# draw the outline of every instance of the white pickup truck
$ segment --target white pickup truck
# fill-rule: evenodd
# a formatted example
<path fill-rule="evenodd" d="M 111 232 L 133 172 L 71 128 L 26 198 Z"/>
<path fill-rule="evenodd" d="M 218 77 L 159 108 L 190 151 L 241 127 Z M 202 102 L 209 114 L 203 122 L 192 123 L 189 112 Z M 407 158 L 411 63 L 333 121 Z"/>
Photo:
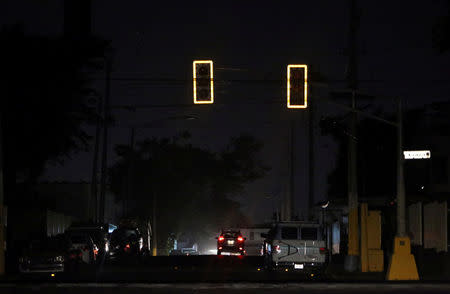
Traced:
<path fill-rule="evenodd" d="M 264 251 L 268 268 L 286 271 L 294 270 L 299 271 L 313 275 L 323 273 L 327 265 L 328 260 L 327 255 L 326 241 L 322 233 L 322 225 L 310 222 L 277 222 L 267 234 L 260 234 L 265 238 Z"/>

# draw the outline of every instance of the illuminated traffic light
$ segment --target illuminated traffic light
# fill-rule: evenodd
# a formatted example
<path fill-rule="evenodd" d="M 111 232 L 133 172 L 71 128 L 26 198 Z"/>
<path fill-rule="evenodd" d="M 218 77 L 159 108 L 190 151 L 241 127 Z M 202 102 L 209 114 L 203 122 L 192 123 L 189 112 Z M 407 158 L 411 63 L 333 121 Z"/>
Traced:
<path fill-rule="evenodd" d="M 194 104 L 212 104 L 214 101 L 213 73 L 213 62 L 210 60 L 197 60 L 193 62 L 193 86 Z"/>
<path fill-rule="evenodd" d="M 292 64 L 287 66 L 287 108 L 307 108 L 308 89 L 307 76 L 307 65 L 301 64 Z"/>

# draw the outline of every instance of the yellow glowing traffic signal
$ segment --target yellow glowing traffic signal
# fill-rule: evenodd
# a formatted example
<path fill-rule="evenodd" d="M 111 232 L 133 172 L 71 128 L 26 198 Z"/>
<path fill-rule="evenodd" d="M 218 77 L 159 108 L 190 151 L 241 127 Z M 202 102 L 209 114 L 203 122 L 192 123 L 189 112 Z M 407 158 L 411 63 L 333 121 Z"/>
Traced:
<path fill-rule="evenodd" d="M 193 62 L 193 86 L 194 104 L 212 104 L 214 101 L 214 96 L 213 73 L 213 64 L 212 60 L 197 60 Z"/>
<path fill-rule="evenodd" d="M 287 68 L 287 108 L 307 108 L 308 89 L 307 76 L 307 65 L 303 64 L 290 64 Z"/>

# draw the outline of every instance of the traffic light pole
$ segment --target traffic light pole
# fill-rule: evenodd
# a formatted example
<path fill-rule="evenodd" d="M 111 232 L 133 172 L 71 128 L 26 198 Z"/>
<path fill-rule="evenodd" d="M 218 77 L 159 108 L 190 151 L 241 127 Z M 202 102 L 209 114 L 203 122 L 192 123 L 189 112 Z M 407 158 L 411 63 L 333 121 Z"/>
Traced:
<path fill-rule="evenodd" d="M 99 150 L 101 131 L 101 116 L 103 99 L 100 96 L 97 107 L 97 120 L 96 124 L 95 143 L 94 148 L 93 165 L 92 169 L 91 188 L 91 199 L 92 207 L 90 215 L 95 223 L 98 219 L 98 160 Z"/>
<path fill-rule="evenodd" d="M 308 163 L 308 170 L 309 168 L 308 174 L 309 174 L 308 178 L 309 182 L 308 189 L 308 217 L 310 218 L 312 217 L 312 213 L 314 206 L 314 197 L 315 189 L 314 191 L 315 181 L 315 161 L 314 144 L 315 140 L 314 135 L 314 104 L 313 99 L 310 99 L 309 104 L 308 129 L 309 128 L 308 134 L 309 138 L 308 143 L 309 144 L 308 149 L 309 156 Z"/>
<path fill-rule="evenodd" d="M 0 276 L 3 276 L 5 273 L 5 264 L 6 234 L 5 225 L 4 221 L 6 217 L 3 215 L 4 211 L 4 193 L 3 170 L 3 149 L 2 116 L 0 112 Z"/>
<path fill-rule="evenodd" d="M 348 210 L 349 208 L 348 217 L 348 254 L 345 261 L 345 269 L 350 272 L 354 271 L 358 268 L 359 254 L 359 240 L 358 203 L 357 178 L 357 157 L 356 134 L 357 113 L 352 112 L 350 126 L 350 136 L 348 136 Z M 352 109 L 356 109 L 355 91 L 352 91 Z"/>
<path fill-rule="evenodd" d="M 404 171 L 403 146 L 403 126 L 402 103 L 401 99 L 398 100 L 397 127 L 397 189 L 397 237 L 404 237 L 406 233 L 406 226 L 405 222 L 406 218 L 405 209 L 405 192 Z"/>
<path fill-rule="evenodd" d="M 104 107 L 103 138 L 102 155 L 101 178 L 99 209 L 99 216 L 97 221 L 101 223 L 105 223 L 105 203 L 106 189 L 107 167 L 107 161 L 108 139 L 108 124 L 110 105 L 110 93 L 111 71 L 111 67 L 112 59 L 107 52 L 107 56 L 105 56 L 106 77 L 105 92 L 105 97 L 103 105 Z"/>
<path fill-rule="evenodd" d="M 152 254 L 153 256 L 157 256 L 157 218 L 156 213 L 157 197 L 155 191 L 152 196 L 153 196 L 153 200 L 152 217 L 152 222 L 153 220 L 152 227 L 152 241 L 151 239 L 152 245 Z"/>
<path fill-rule="evenodd" d="M 403 145 L 403 125 L 402 102 L 399 97 L 398 103 L 397 124 L 397 234 L 394 240 L 393 253 L 390 258 L 386 280 L 419 280 L 418 272 L 414 257 L 411 253 L 410 239 L 406 235 L 405 193 L 404 170 Z"/>

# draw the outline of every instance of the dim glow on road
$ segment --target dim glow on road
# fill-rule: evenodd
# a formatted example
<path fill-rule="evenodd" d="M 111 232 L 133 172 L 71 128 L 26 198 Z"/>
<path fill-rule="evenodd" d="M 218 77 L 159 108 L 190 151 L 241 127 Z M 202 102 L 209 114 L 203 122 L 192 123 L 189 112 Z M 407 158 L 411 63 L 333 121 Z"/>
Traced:
<path fill-rule="evenodd" d="M 213 61 L 211 60 L 195 60 L 193 63 L 193 86 L 194 104 L 210 104 L 214 103 L 214 92 L 213 71 Z M 210 68 L 210 95 L 209 100 L 198 100 L 197 89 L 197 65 L 199 64 L 209 64 Z"/>
<path fill-rule="evenodd" d="M 307 73 L 307 65 L 303 64 L 289 64 L 287 68 L 287 107 L 290 108 L 298 108 L 303 109 L 307 108 L 307 96 L 308 92 Z M 290 83 L 291 75 L 291 69 L 293 68 L 303 68 L 304 70 L 304 103 L 302 104 L 297 105 L 295 104 L 291 104 L 291 81 Z"/>

